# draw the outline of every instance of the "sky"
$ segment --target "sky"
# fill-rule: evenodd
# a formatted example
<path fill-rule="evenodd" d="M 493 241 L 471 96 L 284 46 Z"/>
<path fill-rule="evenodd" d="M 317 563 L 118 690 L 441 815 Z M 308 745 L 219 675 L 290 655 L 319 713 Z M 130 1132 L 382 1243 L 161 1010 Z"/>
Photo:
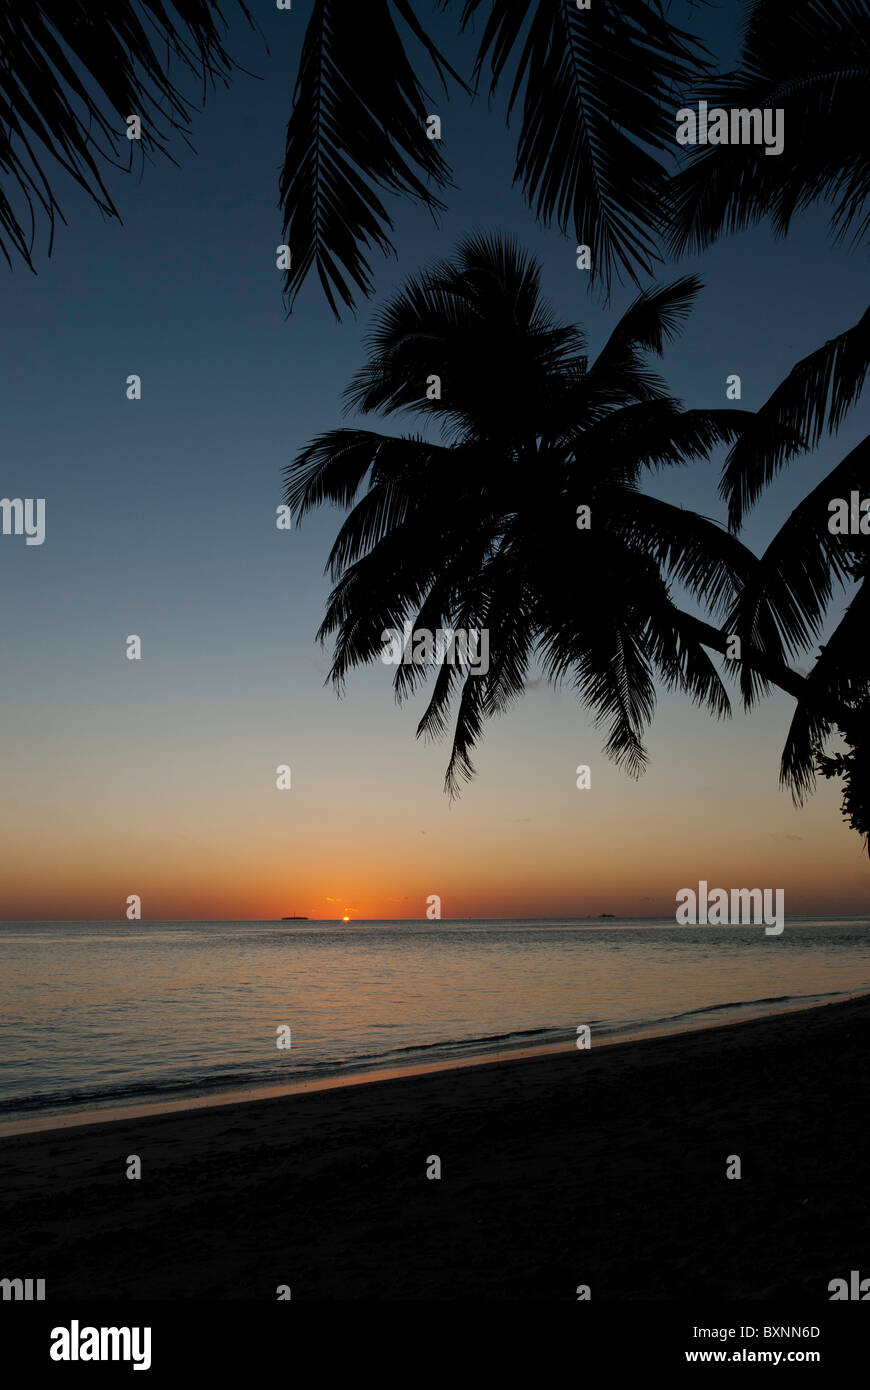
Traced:
<path fill-rule="evenodd" d="M 40 547 L 0 535 L 0 655 L 3 679 L 0 917 L 7 919 L 123 918 L 129 894 L 140 896 L 143 918 L 421 917 L 434 893 L 444 916 L 672 915 L 677 889 L 696 884 L 784 887 L 787 914 L 865 911 L 870 864 L 858 838 L 841 820 L 838 783 L 824 783 L 801 810 L 778 785 L 778 764 L 793 702 L 783 694 L 719 724 L 680 695 L 663 693 L 649 738 L 650 768 L 638 783 L 606 761 L 602 733 L 572 695 L 532 680 L 521 702 L 487 730 L 476 760 L 478 776 L 452 804 L 442 788 L 449 746 L 414 739 L 424 697 L 398 708 L 386 666 L 355 673 L 340 701 L 325 682 L 330 654 L 314 641 L 329 589 L 323 566 L 343 513 L 324 509 L 290 532 L 275 528 L 284 468 L 314 435 L 347 422 L 340 393 L 363 360 L 362 338 L 377 309 L 406 277 L 474 231 L 509 232 L 541 260 L 544 294 L 563 319 L 582 323 L 595 350 L 636 292 L 623 285 L 606 305 L 575 267 L 575 239 L 539 225 L 512 184 L 514 144 L 501 105 L 429 87 L 456 185 L 437 224 L 419 205 L 391 203 L 397 258 L 374 260 L 376 295 L 337 325 L 313 277 L 287 317 L 274 252 L 282 239 L 276 187 L 308 2 L 285 11 L 254 5 L 262 36 L 233 21 L 227 45 L 247 71 L 212 94 L 193 124 L 194 153 L 174 143 L 178 168 L 165 160 L 110 183 L 125 220 L 108 222 L 72 185 L 61 185 L 64 215 L 50 259 L 44 227 L 36 238 L 37 275 L 0 263 L 0 495 L 46 498 L 46 540 Z M 859 317 L 864 267 L 857 255 L 831 244 L 823 209 L 801 215 L 786 241 L 762 227 L 660 269 L 660 281 L 696 271 L 706 286 L 686 330 L 664 357 L 663 374 L 687 406 L 725 406 L 725 377 L 741 374 L 744 409 L 760 406 L 794 362 Z M 804 493 L 868 431 L 867 407 L 854 410 L 838 436 L 790 466 L 751 516 L 742 538 L 758 551 Z M 649 490 L 719 520 L 718 460 L 654 477 Z M 734 51 L 736 7 L 674 7 L 727 63 Z M 451 15 L 432 16 L 431 27 L 456 67 L 469 71 L 474 38 L 457 39 Z M 142 400 L 126 400 L 126 377 L 141 375 Z M 127 635 L 142 637 L 142 660 L 126 660 Z M 277 765 L 292 767 L 292 789 L 276 789 Z M 576 788 L 577 764 L 591 766 L 591 788 Z"/>

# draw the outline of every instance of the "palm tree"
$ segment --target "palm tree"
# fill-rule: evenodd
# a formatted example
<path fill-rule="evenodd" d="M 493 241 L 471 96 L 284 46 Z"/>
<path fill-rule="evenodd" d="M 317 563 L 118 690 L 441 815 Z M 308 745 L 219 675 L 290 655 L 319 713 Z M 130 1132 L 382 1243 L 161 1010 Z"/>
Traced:
<path fill-rule="evenodd" d="M 757 561 L 738 539 L 710 520 L 641 492 L 646 472 L 705 457 L 716 445 L 736 439 L 751 417 L 738 410 L 683 410 L 649 362 L 679 330 L 701 286 L 693 276 L 641 291 L 591 365 L 581 330 L 558 322 L 541 298 L 538 265 L 509 241 L 476 237 L 462 242 L 455 257 L 411 278 L 375 319 L 368 360 L 345 394 L 364 413 L 414 412 L 439 431 L 439 443 L 419 433 L 396 436 L 357 428 L 332 429 L 310 443 L 287 469 L 286 501 L 298 519 L 325 502 L 351 508 L 328 557 L 334 584 L 319 637 L 336 636 L 330 676 L 340 691 L 351 668 L 382 658 L 388 629 L 488 631 L 491 656 L 487 674 L 474 674 L 458 664 L 398 664 L 393 685 L 400 700 L 438 671 L 417 735 L 445 734 L 456 706 L 446 785 L 452 795 L 473 772 L 472 753 L 486 722 L 522 693 L 534 658 L 550 683 L 569 682 L 607 730 L 606 752 L 636 776 L 647 761 L 642 738 L 656 706 L 656 677 L 721 716 L 729 712 L 728 696 L 707 648 L 726 653 L 728 632 L 678 607 L 670 588 L 677 582 L 715 614 L 729 611 L 755 573 Z M 749 642 L 741 655 L 765 678 L 811 700 L 803 678 Z M 578 507 L 590 507 L 590 528 L 578 529 Z"/>
<path fill-rule="evenodd" d="M 143 156 L 159 153 L 169 158 L 167 129 L 186 135 L 193 104 L 168 74 L 172 58 L 205 89 L 209 81 L 226 80 L 234 65 L 220 40 L 224 21 L 220 6 L 208 0 L 174 0 L 171 14 L 160 0 L 29 0 L 24 4 L 7 4 L 0 9 L 0 169 L 9 183 L 0 189 L 0 251 L 11 266 L 14 252 L 33 270 L 32 250 L 38 210 L 47 218 L 52 240 L 57 217 L 64 221 L 52 180 L 63 170 L 86 192 L 106 216 L 121 218 L 103 179 L 107 167 L 122 168 L 119 153 L 128 115 L 137 114 L 142 120 L 141 140 L 135 142 Z M 252 23 L 246 4 L 236 0 L 245 17 Z M 127 150 L 132 166 L 132 140 Z"/>
<path fill-rule="evenodd" d="M 673 185 L 671 246 L 677 251 L 708 246 L 718 236 L 769 218 L 777 234 L 786 235 L 795 214 L 818 200 L 830 206 L 832 234 L 862 250 L 870 244 L 870 142 L 863 108 L 870 74 L 870 28 L 863 0 L 756 0 L 748 17 L 739 71 L 719 80 L 706 95 L 724 107 L 781 107 L 785 113 L 784 153 L 767 158 L 762 147 L 710 146 L 695 151 Z M 828 502 L 854 491 L 870 496 L 870 438 L 863 440 L 795 510 L 769 546 L 729 618 L 734 631 L 786 662 L 818 641 L 833 593 L 856 582 L 858 587 L 839 626 L 822 649 L 806 683 L 815 699 L 799 698 L 781 761 L 782 778 L 799 803 L 812 790 L 816 771 L 848 773 L 844 806 L 851 823 L 866 835 L 870 830 L 870 814 L 859 809 L 870 802 L 870 709 L 870 682 L 861 629 L 868 612 L 866 538 L 830 535 Z M 731 451 L 720 484 L 734 531 L 770 481 L 800 451 L 816 447 L 826 431 L 834 432 L 861 396 L 870 366 L 870 307 L 854 324 L 796 364 Z M 768 687 L 748 666 L 741 671 L 743 701 L 750 706 Z M 852 748 L 849 757 L 825 758 L 824 748 L 836 725 Z M 845 709 L 836 721 L 820 713 L 828 699 Z"/>

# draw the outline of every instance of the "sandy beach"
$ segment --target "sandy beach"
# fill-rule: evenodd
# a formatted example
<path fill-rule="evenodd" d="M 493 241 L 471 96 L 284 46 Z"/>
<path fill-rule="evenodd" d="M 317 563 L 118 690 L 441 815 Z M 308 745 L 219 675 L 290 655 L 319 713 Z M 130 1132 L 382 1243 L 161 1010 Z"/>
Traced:
<path fill-rule="evenodd" d="M 870 998 L 864 998 L 729 1026 L 557 1056 L 525 1058 L 320 1092 L 7 1138 L 1 1141 L 0 1274 L 46 1278 L 46 1298 L 275 1299 L 278 1285 L 289 1285 L 293 1299 L 450 1300 L 573 1300 L 581 1283 L 599 1300 L 741 1298 L 826 1303 L 828 1281 L 868 1264 L 870 1137 L 866 1119 L 870 1058 Z M 142 1179 L 126 1178 L 128 1155 L 141 1157 Z M 725 1178 L 730 1154 L 741 1159 L 741 1180 Z M 441 1158 L 441 1180 L 426 1179 L 429 1156 Z"/>

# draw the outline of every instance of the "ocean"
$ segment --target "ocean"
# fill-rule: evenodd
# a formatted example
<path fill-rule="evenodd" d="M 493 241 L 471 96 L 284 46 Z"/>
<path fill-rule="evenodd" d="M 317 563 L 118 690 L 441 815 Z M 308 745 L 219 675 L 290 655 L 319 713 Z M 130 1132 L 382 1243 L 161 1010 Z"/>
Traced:
<path fill-rule="evenodd" d="M 870 923 L 861 918 L 787 920 L 782 936 L 766 936 L 763 927 L 676 926 L 673 920 L 492 920 L 329 922 L 97 922 L 0 924 L 0 1129 L 33 1117 L 69 1118 L 134 1106 L 164 1106 L 256 1088 L 276 1088 L 460 1061 L 523 1049 L 575 1045 L 578 1026 L 590 1026 L 592 1045 L 628 1035 L 678 1031 L 816 1003 L 870 990 Z M 278 1048 L 279 1029 L 289 1029 L 290 1048 Z"/>

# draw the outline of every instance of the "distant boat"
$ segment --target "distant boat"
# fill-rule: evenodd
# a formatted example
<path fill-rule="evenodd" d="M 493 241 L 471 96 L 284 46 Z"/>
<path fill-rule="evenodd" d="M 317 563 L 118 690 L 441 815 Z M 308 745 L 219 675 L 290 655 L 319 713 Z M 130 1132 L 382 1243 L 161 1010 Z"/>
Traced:
<path fill-rule="evenodd" d="M 310 919 L 306 916 L 300 916 L 295 915 L 291 916 L 281 918 L 282 921 L 306 921 Z"/>

